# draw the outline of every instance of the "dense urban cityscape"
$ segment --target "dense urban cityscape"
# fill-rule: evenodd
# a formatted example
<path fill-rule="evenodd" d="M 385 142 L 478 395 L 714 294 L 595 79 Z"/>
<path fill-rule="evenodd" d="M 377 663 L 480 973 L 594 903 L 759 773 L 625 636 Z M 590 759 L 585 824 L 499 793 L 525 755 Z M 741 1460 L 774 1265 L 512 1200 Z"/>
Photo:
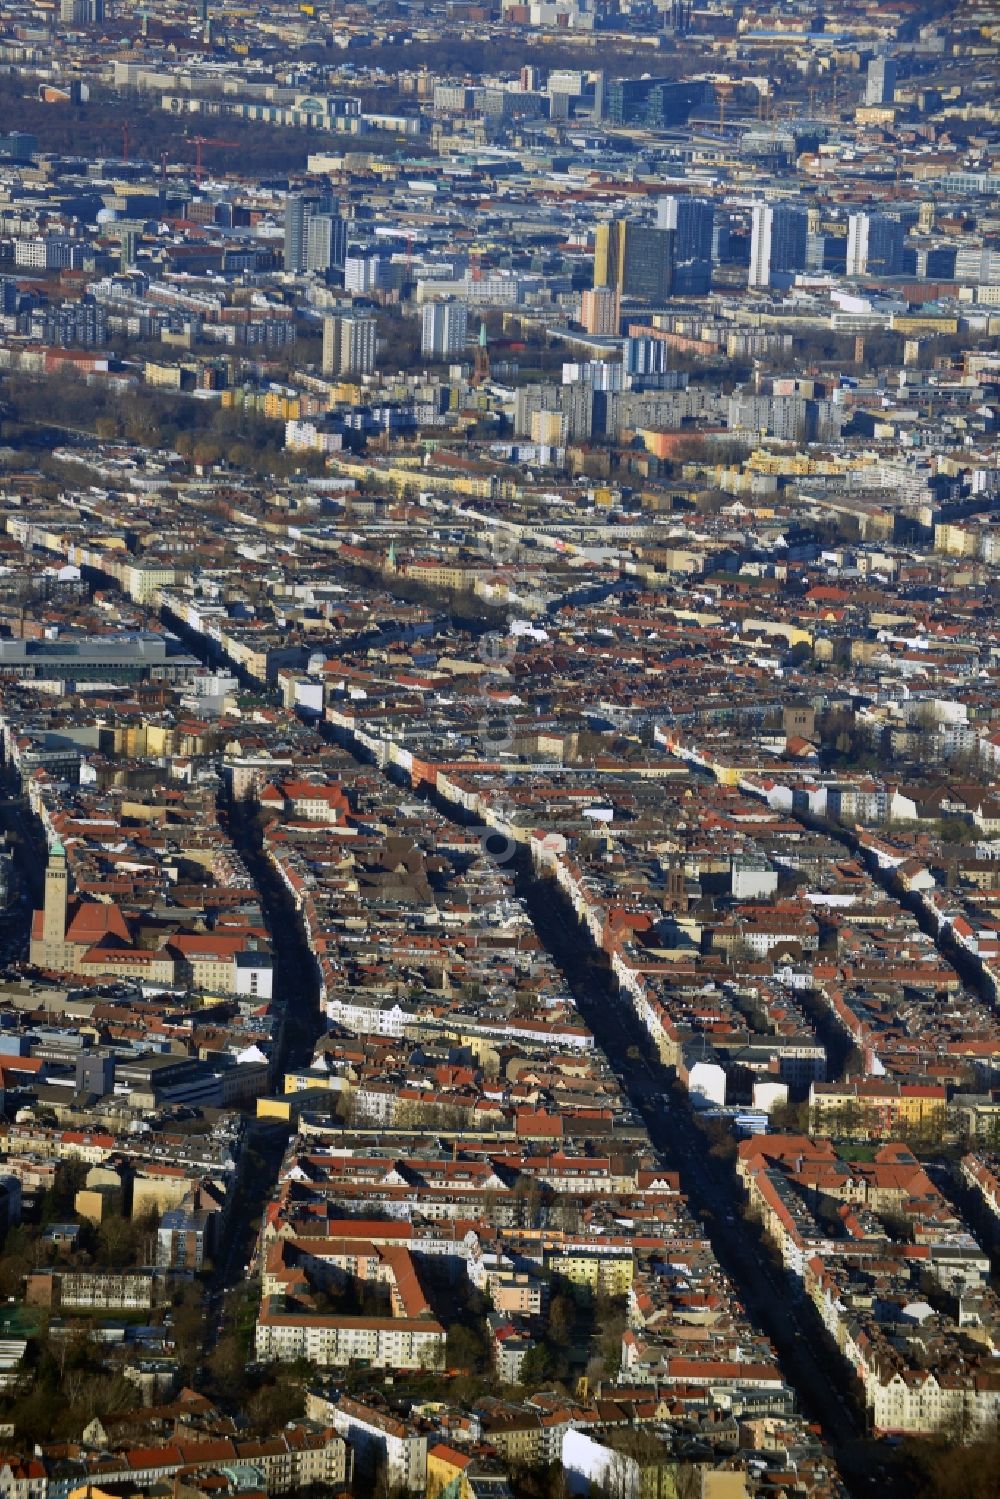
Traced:
<path fill-rule="evenodd" d="M 994 4 L 925 0 L 380 0 L 348 5 L 218 0 L 10 0 L 0 8 L 0 1486 L 1 1499 L 190 1499 L 306 1493 L 316 1499 L 990 1499 L 1000 1480 L 1000 17 Z"/>

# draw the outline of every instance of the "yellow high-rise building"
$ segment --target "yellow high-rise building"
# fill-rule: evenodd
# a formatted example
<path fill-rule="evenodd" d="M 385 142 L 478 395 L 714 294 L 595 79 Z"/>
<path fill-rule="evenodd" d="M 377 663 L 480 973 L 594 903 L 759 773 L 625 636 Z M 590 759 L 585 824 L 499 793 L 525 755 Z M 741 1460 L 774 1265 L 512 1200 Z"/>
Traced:
<path fill-rule="evenodd" d="M 620 297 L 629 295 L 656 303 L 666 299 L 672 288 L 675 230 L 653 227 L 632 220 L 618 219 L 597 225 L 595 240 L 594 267 L 594 289 L 609 287 Z"/>
<path fill-rule="evenodd" d="M 597 225 L 595 240 L 594 263 L 594 289 L 607 288 L 620 292 L 620 274 L 622 259 L 621 253 L 623 222 L 618 220 Z"/>

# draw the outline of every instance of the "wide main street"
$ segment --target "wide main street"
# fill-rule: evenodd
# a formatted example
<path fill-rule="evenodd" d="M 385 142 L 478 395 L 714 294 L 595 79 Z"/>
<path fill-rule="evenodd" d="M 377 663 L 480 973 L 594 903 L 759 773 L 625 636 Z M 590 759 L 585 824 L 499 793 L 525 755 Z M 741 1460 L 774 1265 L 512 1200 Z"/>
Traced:
<path fill-rule="evenodd" d="M 636 1016 L 618 992 L 606 966 L 596 958 L 565 900 L 527 872 L 521 885 L 540 936 L 561 967 L 578 1005 L 665 1162 L 680 1173 L 681 1185 L 695 1214 L 702 1220 L 720 1264 L 735 1284 L 749 1314 L 765 1331 L 778 1351 L 783 1369 L 807 1416 L 819 1423 L 844 1476 L 856 1493 L 904 1494 L 906 1479 L 895 1471 L 894 1450 L 867 1435 L 863 1407 L 846 1391 L 848 1383 L 840 1356 L 815 1313 L 763 1243 L 757 1226 L 747 1219 L 730 1152 L 714 1149 L 710 1134 L 696 1123 L 693 1109 L 667 1069 L 662 1066 Z"/>

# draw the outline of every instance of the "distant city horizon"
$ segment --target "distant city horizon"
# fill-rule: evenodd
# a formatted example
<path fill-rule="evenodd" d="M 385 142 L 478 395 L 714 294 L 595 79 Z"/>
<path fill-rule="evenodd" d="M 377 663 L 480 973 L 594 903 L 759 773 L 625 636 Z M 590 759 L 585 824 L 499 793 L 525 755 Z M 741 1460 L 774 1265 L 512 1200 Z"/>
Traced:
<path fill-rule="evenodd" d="M 987 5 L 805 6 L 573 0 L 375 0 L 365 5 L 15 0 L 0 19 L 0 1481 L 6 1499 L 309 1495 L 332 1499 L 986 1499 L 1000 1456 L 1000 136 L 997 13 Z"/>

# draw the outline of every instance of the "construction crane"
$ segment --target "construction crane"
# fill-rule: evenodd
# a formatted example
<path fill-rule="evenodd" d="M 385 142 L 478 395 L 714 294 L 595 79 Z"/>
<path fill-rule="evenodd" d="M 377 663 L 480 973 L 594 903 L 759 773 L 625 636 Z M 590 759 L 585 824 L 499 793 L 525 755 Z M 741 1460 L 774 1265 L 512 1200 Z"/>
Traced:
<path fill-rule="evenodd" d="M 189 137 L 191 143 L 195 145 L 196 155 L 194 173 L 195 181 L 200 185 L 203 174 L 203 147 L 208 146 L 228 148 L 238 148 L 241 143 L 230 140 L 219 138 L 212 138 L 201 136 Z"/>

